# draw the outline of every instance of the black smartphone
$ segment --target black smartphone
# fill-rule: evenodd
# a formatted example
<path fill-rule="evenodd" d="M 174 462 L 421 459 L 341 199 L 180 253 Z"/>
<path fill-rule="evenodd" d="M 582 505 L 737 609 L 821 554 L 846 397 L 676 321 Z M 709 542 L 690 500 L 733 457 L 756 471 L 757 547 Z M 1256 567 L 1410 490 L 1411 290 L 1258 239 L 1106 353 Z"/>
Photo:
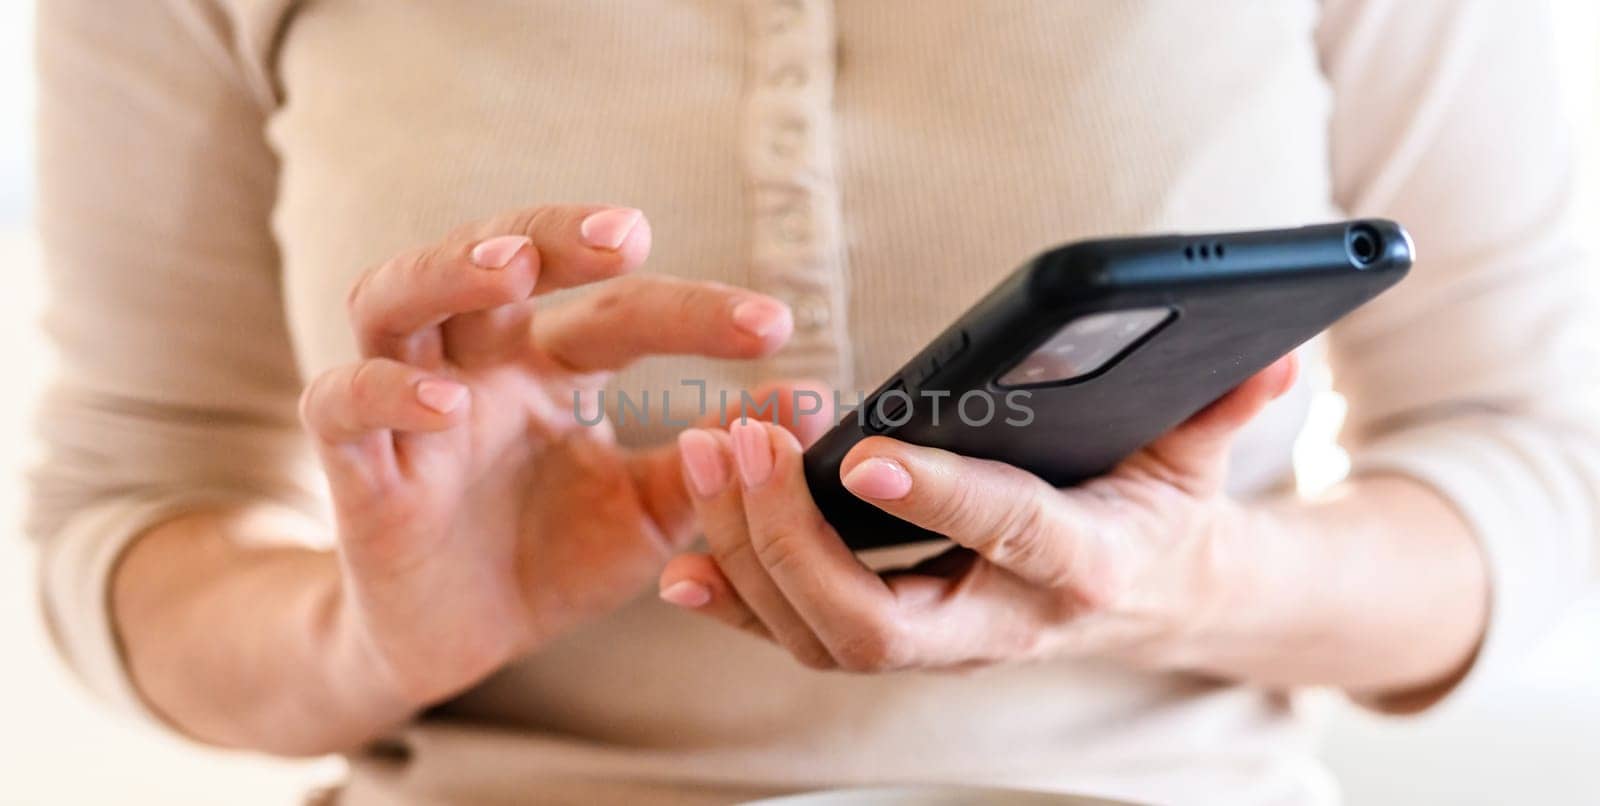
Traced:
<path fill-rule="evenodd" d="M 1072 243 L 1042 253 L 1010 275 L 844 417 L 805 453 L 805 474 L 818 507 L 850 547 L 859 550 L 943 538 L 893 517 L 852 495 L 840 483 L 840 463 L 858 441 L 875 434 L 1015 465 L 1060 488 L 1101 474 L 1401 279 L 1411 266 L 1413 246 L 1407 232 L 1393 221 L 1370 219 L 1278 230 L 1117 238 Z"/>

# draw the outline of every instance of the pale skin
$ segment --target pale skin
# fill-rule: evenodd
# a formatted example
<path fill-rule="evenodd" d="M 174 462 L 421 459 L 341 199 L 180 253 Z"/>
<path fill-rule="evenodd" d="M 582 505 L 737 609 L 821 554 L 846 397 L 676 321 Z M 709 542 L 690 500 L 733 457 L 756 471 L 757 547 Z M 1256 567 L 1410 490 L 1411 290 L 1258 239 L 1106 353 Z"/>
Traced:
<path fill-rule="evenodd" d="M 651 353 L 756 358 L 780 349 L 792 327 L 782 303 L 745 289 L 630 274 L 650 251 L 649 223 L 636 209 L 566 206 L 520 211 L 461 228 L 433 246 L 396 257 L 362 275 L 348 305 L 362 360 L 316 377 L 302 397 L 302 418 L 321 459 L 335 506 L 337 552 L 249 547 L 249 522 L 225 512 L 195 512 L 148 531 L 127 550 L 113 579 L 112 613 L 136 687 L 156 712 L 198 740 L 297 756 L 351 749 L 476 684 L 500 667 L 630 601 L 656 580 L 664 599 L 785 647 L 807 666 L 871 673 L 1097 656 L 1275 685 L 1330 684 L 1395 710 L 1426 704 L 1468 667 L 1484 625 L 1489 590 L 1481 558 L 1460 517 L 1426 487 L 1400 478 L 1355 479 L 1324 500 L 1244 504 L 1221 492 L 1226 449 L 1235 431 L 1290 382 L 1293 362 L 1275 364 L 1102 479 L 1059 491 L 1016 469 L 877 438 L 859 444 L 844 467 L 846 485 L 882 508 L 949 536 L 960 548 L 921 568 L 879 577 L 848 552 L 817 513 L 798 473 L 800 447 L 827 427 L 827 416 L 780 411 L 782 427 L 757 423 L 690 429 L 674 445 L 639 452 L 619 448 L 609 427 L 579 427 L 572 395 L 588 400 L 613 371 Z M 534 315 L 531 298 L 555 289 L 596 284 L 587 296 Z M 712 554 L 682 554 L 697 532 L 705 534 Z M 800 383 L 758 389 L 786 401 Z"/>
<path fill-rule="evenodd" d="M 1055 489 L 1017 468 L 879 437 L 867 438 L 849 453 L 840 471 L 847 489 L 890 513 L 950 538 L 956 547 L 909 569 L 874 574 L 847 549 L 810 500 L 803 478 L 800 441 L 781 429 L 759 422 L 736 422 L 726 431 L 690 429 L 679 440 L 688 482 L 711 552 L 677 556 L 661 575 L 661 598 L 782 646 L 807 667 L 873 673 L 910 669 L 941 670 L 1066 657 L 1106 656 L 1146 668 L 1190 671 L 1272 686 L 1330 685 L 1391 711 L 1420 708 L 1442 693 L 1467 667 L 1483 630 L 1488 592 L 1483 562 L 1459 517 L 1425 486 L 1397 477 L 1357 478 L 1322 500 L 1244 504 L 1223 493 L 1228 448 L 1236 431 L 1292 383 L 1297 366 L 1291 356 L 1266 369 L 1102 477 L 1071 489 Z"/>

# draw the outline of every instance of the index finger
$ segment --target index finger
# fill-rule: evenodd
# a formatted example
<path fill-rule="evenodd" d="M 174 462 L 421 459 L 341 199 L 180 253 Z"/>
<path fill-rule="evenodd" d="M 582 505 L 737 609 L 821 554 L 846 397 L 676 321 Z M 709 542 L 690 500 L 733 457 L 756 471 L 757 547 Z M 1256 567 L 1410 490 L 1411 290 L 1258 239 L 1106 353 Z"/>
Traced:
<path fill-rule="evenodd" d="M 665 354 L 696 355 L 723 358 L 755 358 L 769 355 L 783 345 L 793 332 L 792 316 L 787 306 L 775 298 L 722 284 L 690 281 L 666 275 L 639 274 L 604 283 L 585 296 L 541 311 L 533 320 L 532 343 L 566 370 L 582 373 L 619 369 L 644 356 Z"/>
<path fill-rule="evenodd" d="M 400 346 L 416 333 L 458 315 L 484 311 L 527 300 L 531 296 L 624 274 L 642 264 L 650 249 L 651 235 L 648 222 L 639 210 L 598 206 L 545 206 L 513 213 L 456 230 L 438 244 L 397 255 L 362 275 L 350 292 L 348 306 L 358 340 L 367 355 L 398 355 Z"/>
<path fill-rule="evenodd" d="M 643 264 L 649 254 L 652 242 L 652 231 L 647 217 L 639 209 L 601 205 L 544 205 L 505 214 L 465 228 L 459 240 L 473 245 L 501 236 L 522 236 L 529 239 L 538 257 L 538 294 L 594 282 L 627 273 Z"/>

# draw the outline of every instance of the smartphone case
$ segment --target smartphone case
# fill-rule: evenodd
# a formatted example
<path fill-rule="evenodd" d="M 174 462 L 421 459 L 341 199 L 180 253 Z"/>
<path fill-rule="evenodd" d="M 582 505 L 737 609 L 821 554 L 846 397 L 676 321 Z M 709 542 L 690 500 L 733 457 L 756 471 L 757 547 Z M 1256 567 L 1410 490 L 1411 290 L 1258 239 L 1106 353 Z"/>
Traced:
<path fill-rule="evenodd" d="M 1014 272 L 879 387 L 805 453 L 807 484 L 822 512 L 850 547 L 859 550 L 944 538 L 893 517 L 849 493 L 840 482 L 840 465 L 854 444 L 874 434 L 1019 466 L 1060 488 L 1105 473 L 1128 456 L 1401 279 L 1412 265 L 1412 242 L 1403 228 L 1392 221 L 1373 219 L 1282 230 L 1122 238 L 1079 242 L 1044 252 Z M 1031 422 L 1005 404 L 1009 389 L 996 386 L 996 379 L 1072 319 L 1097 312 L 1165 305 L 1173 312 L 1164 323 L 1093 374 L 1059 383 L 1025 387 Z M 956 407 L 971 389 L 986 392 L 995 404 L 993 418 L 981 424 L 986 407 L 970 399 L 964 421 Z"/>

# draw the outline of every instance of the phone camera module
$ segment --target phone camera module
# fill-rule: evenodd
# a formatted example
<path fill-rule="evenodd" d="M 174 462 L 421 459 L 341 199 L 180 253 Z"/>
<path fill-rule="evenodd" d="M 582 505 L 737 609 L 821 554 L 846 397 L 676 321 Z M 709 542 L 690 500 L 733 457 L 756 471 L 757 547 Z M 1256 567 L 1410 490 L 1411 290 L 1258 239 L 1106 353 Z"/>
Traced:
<path fill-rule="evenodd" d="M 997 384 L 1003 387 L 1030 386 L 1065 382 L 1090 376 L 1110 366 L 1173 317 L 1171 308 L 1155 307 L 1092 313 L 1069 320 L 1047 340 L 999 377 Z"/>

